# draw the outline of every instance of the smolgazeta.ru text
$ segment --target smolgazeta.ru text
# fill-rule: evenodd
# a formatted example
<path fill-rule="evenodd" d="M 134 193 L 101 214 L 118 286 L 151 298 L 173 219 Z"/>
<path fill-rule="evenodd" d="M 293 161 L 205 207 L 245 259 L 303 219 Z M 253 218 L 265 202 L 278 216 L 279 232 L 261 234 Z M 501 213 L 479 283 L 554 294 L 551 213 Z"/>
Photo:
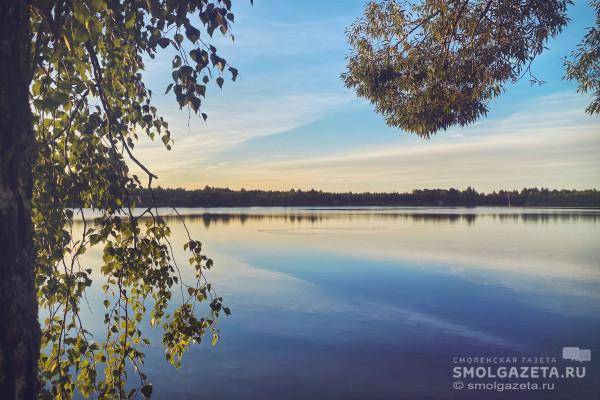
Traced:
<path fill-rule="evenodd" d="M 455 366 L 452 370 L 454 379 L 465 378 L 509 378 L 532 379 L 563 378 L 584 378 L 586 374 L 586 366 L 569 366 L 562 368 L 555 366 L 518 366 L 506 367 L 502 366 L 498 367 L 482 366 Z"/>

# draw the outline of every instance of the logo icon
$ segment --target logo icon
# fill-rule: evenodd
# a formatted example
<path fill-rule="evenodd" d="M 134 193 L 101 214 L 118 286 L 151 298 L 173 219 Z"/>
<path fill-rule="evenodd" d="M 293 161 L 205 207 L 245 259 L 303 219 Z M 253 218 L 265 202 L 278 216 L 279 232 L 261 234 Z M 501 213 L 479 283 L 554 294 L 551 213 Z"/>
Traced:
<path fill-rule="evenodd" d="M 562 351 L 562 355 L 563 359 L 577 361 L 582 362 L 586 362 L 591 361 L 591 349 L 581 349 L 578 347 L 563 347 Z"/>

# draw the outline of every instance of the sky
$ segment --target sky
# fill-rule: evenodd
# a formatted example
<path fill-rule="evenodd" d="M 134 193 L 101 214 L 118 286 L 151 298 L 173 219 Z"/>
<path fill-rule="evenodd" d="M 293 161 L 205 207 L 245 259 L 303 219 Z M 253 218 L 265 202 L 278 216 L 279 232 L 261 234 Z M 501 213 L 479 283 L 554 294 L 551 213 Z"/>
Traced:
<path fill-rule="evenodd" d="M 468 127 L 448 129 L 427 140 L 386 125 L 370 104 L 345 88 L 339 76 L 344 70 L 349 47 L 345 39 L 345 29 L 360 15 L 365 2 L 353 0 L 255 0 L 252 7 L 249 0 L 238 0 L 233 3 L 236 21 L 232 29 L 236 39 L 218 38 L 213 41 L 223 56 L 240 71 L 237 82 L 226 80 L 222 90 L 212 83 L 202 106 L 209 118 L 206 123 L 186 109 L 180 110 L 172 94 L 162 95 L 171 78 L 170 57 L 167 52 L 146 63 L 145 80 L 153 92 L 153 101 L 168 122 L 175 142 L 170 152 L 159 142 L 142 141 L 136 148 L 137 155 L 159 178 L 156 184 L 165 187 L 201 188 L 207 186 L 254 189 L 314 189 L 330 191 L 406 191 L 425 188 L 473 187 L 480 191 L 537 187 L 580 189 L 600 188 L 600 118 L 586 115 L 584 110 L 591 97 L 576 93 L 576 83 L 563 80 L 563 60 L 580 42 L 587 28 L 594 24 L 594 13 L 585 0 L 576 0 L 568 11 L 572 21 L 559 36 L 549 41 L 547 50 L 532 65 L 534 75 L 548 83 L 532 87 L 526 78 L 509 86 L 504 94 L 491 103 L 489 116 Z"/>

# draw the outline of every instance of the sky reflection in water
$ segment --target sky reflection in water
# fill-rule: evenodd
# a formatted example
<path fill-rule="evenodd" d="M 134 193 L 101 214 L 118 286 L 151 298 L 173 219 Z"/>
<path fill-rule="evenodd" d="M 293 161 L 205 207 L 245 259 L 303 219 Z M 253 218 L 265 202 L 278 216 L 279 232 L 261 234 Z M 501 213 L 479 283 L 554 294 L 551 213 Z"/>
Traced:
<path fill-rule="evenodd" d="M 216 261 L 209 277 L 234 313 L 221 321 L 222 340 L 215 349 L 205 344 L 193 348 L 185 355 L 183 368 L 175 370 L 164 361 L 157 329 L 150 331 L 154 346 L 147 352 L 146 373 L 153 379 L 157 398 L 266 399 L 294 398 L 359 399 L 544 398 L 584 399 L 600 397 L 600 212 L 588 210 L 425 208 L 319 209 L 181 209 L 193 237 L 203 240 L 205 253 Z M 556 381 L 556 391 L 536 393 L 458 392 L 452 389 L 452 356 L 480 355 L 556 356 L 559 360 L 564 345 L 592 349 L 592 362 L 587 364 L 587 378 L 576 381 Z M 178 262 L 187 259 L 180 249 L 185 237 L 182 224 L 172 218 L 171 223 Z M 101 329 L 102 309 L 87 316 L 94 329 Z M 98 264 L 100 249 L 93 249 L 85 255 L 90 264 Z M 93 292 L 91 303 L 102 306 Z"/>

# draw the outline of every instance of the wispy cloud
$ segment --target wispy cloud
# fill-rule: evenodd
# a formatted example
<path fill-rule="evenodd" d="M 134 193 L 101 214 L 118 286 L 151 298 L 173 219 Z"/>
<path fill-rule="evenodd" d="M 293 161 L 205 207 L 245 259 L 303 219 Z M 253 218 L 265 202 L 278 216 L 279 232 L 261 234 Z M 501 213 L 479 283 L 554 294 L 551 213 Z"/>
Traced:
<path fill-rule="evenodd" d="M 584 115 L 580 100 L 575 100 L 567 107 L 571 94 L 563 94 L 565 101 L 554 101 L 554 96 L 541 98 L 519 112 L 500 119 L 489 120 L 467 129 L 448 132 L 447 136 L 432 141 L 356 148 L 350 151 L 322 156 L 280 160 L 265 156 L 265 160 L 246 162 L 242 160 L 222 166 L 214 165 L 207 174 L 201 172 L 196 176 L 199 181 L 236 187 L 259 187 L 282 188 L 297 187 L 336 190 L 408 190 L 417 187 L 441 187 L 473 185 L 482 190 L 528 186 L 575 187 L 595 187 L 600 181 L 600 161 L 597 156 L 600 149 L 600 123 Z"/>
<path fill-rule="evenodd" d="M 209 117 L 205 125 L 194 115 L 178 109 L 173 98 L 162 94 L 168 82 L 171 55 L 162 52 L 155 60 L 147 60 L 146 78 L 155 94 L 155 101 L 168 122 L 175 142 L 172 152 L 166 152 L 162 145 L 143 139 L 136 148 L 139 155 L 161 178 L 159 182 L 164 185 L 186 184 L 200 170 L 215 169 L 206 163 L 217 154 L 249 140 L 289 131 L 315 122 L 337 108 L 353 100 L 353 96 L 344 89 L 339 79 L 343 59 L 342 55 L 327 59 L 322 55 L 344 48 L 344 29 L 348 19 L 338 16 L 316 18 L 288 19 L 267 17 L 280 3 L 263 4 L 250 11 L 240 6 L 234 27 L 235 41 L 215 35 L 214 41 L 222 55 L 241 70 L 237 82 L 233 83 L 227 80 L 222 91 L 210 84 L 202 107 Z"/>
<path fill-rule="evenodd" d="M 309 53 L 318 53 L 337 50 L 346 43 L 344 31 L 350 20 L 346 18 L 333 18 L 293 22 L 288 22 L 273 20 L 257 20 L 253 18 L 248 25 L 244 25 L 240 28 L 234 27 L 235 41 L 225 39 L 219 40 L 220 47 L 229 50 L 238 57 L 248 57 L 257 58 L 266 56 L 273 57 L 305 56 Z"/>
<path fill-rule="evenodd" d="M 526 186 L 597 187 L 600 181 L 599 140 L 600 125 L 598 120 L 585 116 L 583 110 L 589 99 L 573 92 L 573 85 L 561 80 L 563 70 L 560 56 L 550 54 L 535 67 L 551 82 L 542 88 L 514 87 L 493 104 L 492 116 L 464 129 L 453 128 L 426 142 L 387 128 L 371 107 L 344 88 L 339 77 L 348 50 L 343 31 L 361 11 L 361 2 L 285 2 L 262 0 L 251 9 L 249 5 L 237 8 L 234 44 L 227 38 L 215 39 L 220 52 L 240 70 L 239 80 L 234 84 L 227 81 L 223 91 L 211 84 L 202 107 L 210 115 L 206 126 L 192 114 L 188 124 L 188 112 L 178 110 L 173 98 L 161 96 L 169 81 L 170 58 L 164 54 L 148 64 L 146 79 L 156 94 L 154 99 L 170 125 L 176 144 L 169 153 L 158 143 L 141 142 L 136 148 L 137 154 L 160 176 L 159 185 L 192 187 L 208 185 L 269 188 L 312 187 L 329 190 L 409 190 L 416 187 L 476 186 L 480 190 Z M 572 34 L 559 36 L 571 49 L 580 39 Z M 532 99 L 535 93 L 547 94 Z"/>
<path fill-rule="evenodd" d="M 214 154 L 250 139 L 274 134 L 290 130 L 299 126 L 308 124 L 320 118 L 329 110 L 349 101 L 348 97 L 333 93 L 292 93 L 276 98 L 247 97 L 228 106 L 215 107 L 206 125 L 201 124 L 196 116 L 192 115 L 189 122 L 187 118 L 166 118 L 171 121 L 170 128 L 174 133 L 175 143 L 173 151 L 168 152 L 158 143 L 143 140 L 138 147 L 139 157 L 155 167 L 156 172 L 168 178 L 176 170 L 178 175 L 184 172 L 192 174 L 203 166 L 202 163 Z"/>

